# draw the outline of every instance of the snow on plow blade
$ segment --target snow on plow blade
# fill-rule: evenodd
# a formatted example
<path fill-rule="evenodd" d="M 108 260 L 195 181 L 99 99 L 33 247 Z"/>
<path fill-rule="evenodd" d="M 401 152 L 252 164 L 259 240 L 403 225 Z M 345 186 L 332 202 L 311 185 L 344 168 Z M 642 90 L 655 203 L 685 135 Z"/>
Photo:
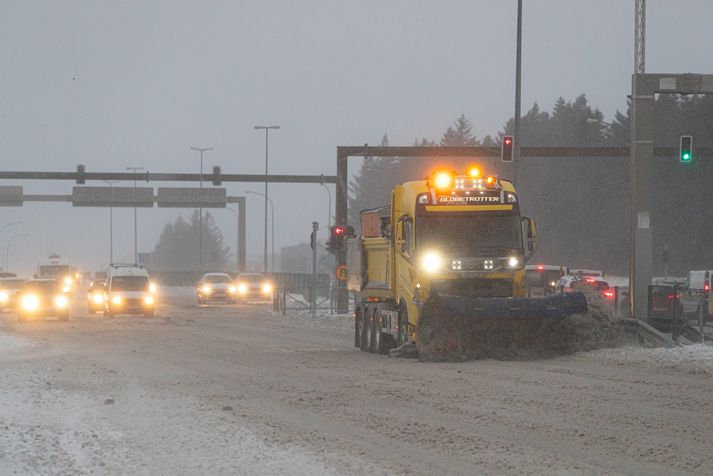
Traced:
<path fill-rule="evenodd" d="M 530 346 L 533 340 L 551 325 L 570 315 L 587 313 L 586 297 L 580 292 L 541 298 L 473 298 L 442 295 L 431 296 L 424 304 L 419 322 L 419 359 L 424 360 L 463 360 L 489 358 L 511 358 L 518 356 L 518 349 Z"/>

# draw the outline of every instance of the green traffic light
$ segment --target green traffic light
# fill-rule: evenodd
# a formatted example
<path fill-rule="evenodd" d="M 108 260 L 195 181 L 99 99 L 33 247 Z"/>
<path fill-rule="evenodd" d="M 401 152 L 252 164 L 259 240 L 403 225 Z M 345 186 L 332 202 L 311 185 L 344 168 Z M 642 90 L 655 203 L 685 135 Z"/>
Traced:
<path fill-rule="evenodd" d="M 684 153 L 682 158 L 686 161 L 690 160 L 690 154 L 686 153 Z"/>

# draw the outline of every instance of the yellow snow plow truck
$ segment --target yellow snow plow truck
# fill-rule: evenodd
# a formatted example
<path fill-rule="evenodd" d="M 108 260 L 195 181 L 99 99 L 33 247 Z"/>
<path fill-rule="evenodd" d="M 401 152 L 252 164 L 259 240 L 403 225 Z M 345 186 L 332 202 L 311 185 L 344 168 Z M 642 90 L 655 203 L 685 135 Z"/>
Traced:
<path fill-rule="evenodd" d="M 437 171 L 424 180 L 407 182 L 394 188 L 390 206 L 361 212 L 360 236 L 347 239 L 347 276 L 349 289 L 355 297 L 355 346 L 366 352 L 416 354 L 423 360 L 459 360 L 497 356 L 497 349 L 510 348 L 526 341 L 568 315 L 586 313 L 587 299 L 580 293 L 527 299 L 524 266 L 535 250 L 536 228 L 533 220 L 521 216 L 517 193 L 511 181 L 482 174 L 479 168 L 473 166 L 464 174 L 446 170 Z"/>

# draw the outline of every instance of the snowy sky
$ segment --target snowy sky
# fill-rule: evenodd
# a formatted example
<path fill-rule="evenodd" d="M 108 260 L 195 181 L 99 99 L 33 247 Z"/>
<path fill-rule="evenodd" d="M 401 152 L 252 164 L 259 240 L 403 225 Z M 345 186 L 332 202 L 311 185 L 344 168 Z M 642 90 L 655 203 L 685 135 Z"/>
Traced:
<path fill-rule="evenodd" d="M 393 145 L 410 144 L 416 137 L 437 138 L 461 112 L 471 119 L 477 136 L 495 133 L 513 113 L 516 1 L 436 0 L 338 1 L 49 1 L 3 0 L 0 4 L 0 170 L 71 170 L 81 162 L 91 171 L 121 171 L 128 165 L 144 166 L 152 171 L 198 171 L 199 160 L 191 146 L 214 146 L 206 156 L 206 168 L 219 163 L 226 173 L 261 173 L 264 169 L 264 136 L 253 129 L 254 124 L 279 124 L 282 128 L 271 135 L 270 171 L 277 173 L 334 174 L 336 145 L 375 144 L 386 131 Z M 571 99 L 582 92 L 609 117 L 624 106 L 633 64 L 634 0 L 524 0 L 523 110 L 536 101 L 548 109 L 559 95 Z M 108 211 L 74 208 L 66 204 L 29 204 L 22 208 L 0 208 L 0 224 L 20 219 L 24 223 L 0 234 L 0 257 L 4 258 L 4 242 L 14 234 L 29 233 L 31 237 L 17 241 L 11 257 L 11 267 L 29 270 L 37 259 L 55 251 L 92 269 L 108 261 Z M 713 72 L 713 3 L 709 0 L 648 0 L 647 72 Z M 277 185 L 270 189 L 276 208 L 277 247 L 307 240 L 312 220 L 327 222 L 327 193 L 321 186 Z M 154 209 L 139 211 L 139 250 L 151 250 L 164 223 L 179 212 Z M 260 197 L 248 196 L 248 254 L 258 257 L 262 248 L 262 203 Z M 132 210 L 125 209 L 115 214 L 115 255 L 128 258 L 133 250 Z M 72 183 L 25 183 L 26 193 L 69 193 Z M 234 244 L 235 223 L 228 211 L 215 211 L 228 244 Z M 228 185 L 232 196 L 263 188 L 260 184 Z"/>

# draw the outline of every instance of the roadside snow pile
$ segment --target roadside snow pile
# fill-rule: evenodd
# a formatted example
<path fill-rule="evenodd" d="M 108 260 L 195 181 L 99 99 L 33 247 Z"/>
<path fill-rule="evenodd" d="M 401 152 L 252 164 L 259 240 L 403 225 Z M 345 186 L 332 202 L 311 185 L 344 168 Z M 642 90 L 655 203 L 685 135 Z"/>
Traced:
<path fill-rule="evenodd" d="M 698 344 L 689 346 L 670 348 L 640 348 L 630 347 L 602 350 L 584 353 L 581 356 L 604 360 L 618 366 L 636 366 L 660 370 L 672 370 L 676 372 L 684 372 L 690 374 L 713 375 L 713 346 L 705 344 Z"/>
<path fill-rule="evenodd" d="M 273 311 L 272 314 L 280 318 L 296 321 L 317 327 L 344 330 L 353 330 L 354 326 L 354 319 L 352 313 L 344 314 L 330 314 L 329 311 L 318 311 L 313 316 L 309 310 L 289 310 L 286 315 Z"/>

